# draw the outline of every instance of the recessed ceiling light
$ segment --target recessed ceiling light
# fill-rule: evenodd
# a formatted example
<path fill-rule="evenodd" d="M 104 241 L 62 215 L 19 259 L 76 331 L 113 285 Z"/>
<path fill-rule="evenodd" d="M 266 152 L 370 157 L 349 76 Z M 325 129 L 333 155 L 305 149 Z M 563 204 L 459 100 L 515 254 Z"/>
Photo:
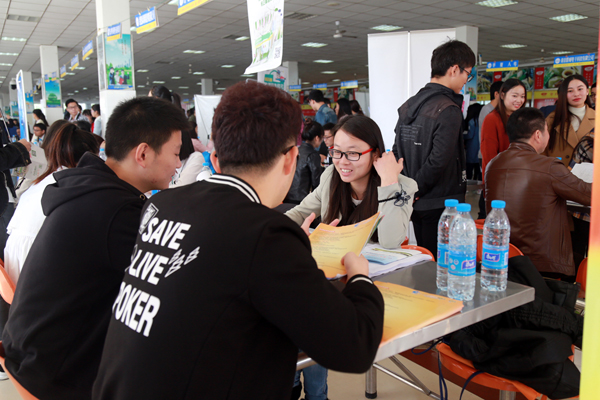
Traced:
<path fill-rule="evenodd" d="M 336 71 L 321 71 L 322 74 L 335 74 L 338 72 Z"/>
<path fill-rule="evenodd" d="M 75 93 L 68 93 L 68 95 L 73 95 Z"/>
<path fill-rule="evenodd" d="M 81 70 L 83 70 L 87 67 L 79 66 L 74 69 Z"/>
<path fill-rule="evenodd" d="M 581 15 L 577 14 L 565 14 L 567 15 L 563 15 L 549 18 L 552 20 L 560 22 L 569 22 L 589 18 L 586 16 Z"/>
<path fill-rule="evenodd" d="M 0 81 L 0 84 L 4 82 L 2 81 Z"/>
<path fill-rule="evenodd" d="M 501 45 L 500 47 L 512 49 L 527 47 L 527 45 L 519 44 L 504 44 L 506 45 Z"/>
<path fill-rule="evenodd" d="M 166 82 L 164 81 L 153 81 L 153 83 L 158 84 L 163 84 Z"/>
<path fill-rule="evenodd" d="M 254 77 L 254 74 L 241 74 L 243 75 L 239 75 L 242 77 Z"/>
<path fill-rule="evenodd" d="M 64 81 L 66 79 L 62 78 L 59 78 L 60 81 Z"/>
<path fill-rule="evenodd" d="M 235 67 L 235 65 L 221 65 L 221 68 L 231 68 Z"/>
<path fill-rule="evenodd" d="M 86 90 L 87 90 L 87 87 L 84 87 L 81 89 Z"/>
<path fill-rule="evenodd" d="M 197 85 L 202 85 L 202 82 L 197 82 Z"/>
<path fill-rule="evenodd" d="M 318 48 L 323 47 L 328 45 L 324 43 L 313 42 L 309 42 L 307 43 L 302 44 L 302 46 L 307 47 Z"/>
<path fill-rule="evenodd" d="M 404 28 L 400 26 L 388 25 L 381 25 L 370 28 L 370 29 L 382 31 L 392 31 L 401 29 Z"/>
<path fill-rule="evenodd" d="M 144 73 L 146 73 L 150 71 L 146 69 L 139 69 L 135 72 Z"/>
<path fill-rule="evenodd" d="M 79 91 L 77 90 L 73 91 L 76 93 L 79 93 Z"/>
<path fill-rule="evenodd" d="M 339 79 L 333 79 L 332 82 L 338 82 L 341 80 Z"/>
<path fill-rule="evenodd" d="M 235 39 L 237 41 L 244 41 L 249 39 L 249 37 L 247 36 L 241 36 Z"/>
<path fill-rule="evenodd" d="M 187 86 L 180 86 L 179 89 L 189 89 L 189 87 Z"/>
<path fill-rule="evenodd" d="M 182 78 L 179 76 L 174 76 L 172 77 L 171 78 L 171 79 L 176 80 L 178 80 Z"/>
<path fill-rule="evenodd" d="M 197 71 L 193 72 L 193 75 L 203 75 L 206 73 L 204 72 Z"/>
<path fill-rule="evenodd" d="M 136 87 L 140 88 L 144 88 L 146 86 L 143 85 L 139 85 Z"/>
<path fill-rule="evenodd" d="M 0 63 L 0 66 L 11 66 L 14 64 L 8 63 Z"/>
<path fill-rule="evenodd" d="M 134 25 L 130 27 L 130 31 L 136 31 L 137 29 L 138 28 Z"/>
<path fill-rule="evenodd" d="M 555 51 L 557 52 L 552 52 L 552 54 L 557 55 L 562 55 L 571 54 L 574 52 L 572 51 Z"/>
<path fill-rule="evenodd" d="M 205 51 L 199 50 L 184 50 L 183 53 L 192 54 L 201 54 L 205 53 Z"/>
<path fill-rule="evenodd" d="M 306 84 L 304 85 L 310 84 L 310 82 L 302 82 L 302 84 Z"/>
<path fill-rule="evenodd" d="M 1 40 L 8 41 L 15 41 L 24 42 L 28 40 L 26 38 L 8 37 L 2 37 Z"/>
<path fill-rule="evenodd" d="M 476 4 L 482 6 L 490 7 L 494 8 L 516 4 L 519 2 L 508 0 L 487 0 L 476 3 Z"/>
<path fill-rule="evenodd" d="M 225 88 L 219 87 L 220 88 L 216 88 L 216 90 L 225 90 Z"/>
<path fill-rule="evenodd" d="M 312 61 L 316 63 L 321 63 L 325 64 L 329 63 L 333 63 L 333 60 L 326 60 L 321 59 L 317 60 Z"/>
<path fill-rule="evenodd" d="M 178 5 L 178 0 L 172 0 L 168 2 L 168 5 Z"/>
<path fill-rule="evenodd" d="M 0 78 L 6 78 L 6 76 L 0 76 Z"/>
<path fill-rule="evenodd" d="M 10 53 L 0 52 L 0 56 L 17 56 L 20 54 L 18 53 Z"/>

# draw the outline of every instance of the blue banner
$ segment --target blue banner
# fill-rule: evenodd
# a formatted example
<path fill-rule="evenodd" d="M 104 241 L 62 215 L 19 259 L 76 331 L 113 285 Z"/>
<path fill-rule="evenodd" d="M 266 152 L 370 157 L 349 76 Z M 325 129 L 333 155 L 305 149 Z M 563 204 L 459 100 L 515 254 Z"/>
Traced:
<path fill-rule="evenodd" d="M 313 89 L 323 90 L 327 90 L 327 83 L 323 83 L 319 84 L 313 84 Z"/>
<path fill-rule="evenodd" d="M 66 76 L 66 65 L 63 65 L 60 69 L 60 76 L 62 79 L 62 77 Z"/>
<path fill-rule="evenodd" d="M 71 63 L 70 70 L 73 71 L 79 64 L 79 59 L 78 55 L 76 55 L 72 58 Z"/>
<path fill-rule="evenodd" d="M 350 81 L 345 81 L 341 82 L 341 84 L 340 88 L 343 89 L 347 89 L 358 88 L 358 82 L 357 80 L 354 80 Z"/>
<path fill-rule="evenodd" d="M 107 41 L 117 40 L 121 38 L 122 36 L 121 27 L 121 23 L 119 23 L 108 27 L 107 34 Z"/>
<path fill-rule="evenodd" d="M 156 13 L 155 6 L 135 16 L 136 28 L 136 33 L 140 34 L 141 33 L 154 29 L 158 26 L 158 21 Z"/>
<path fill-rule="evenodd" d="M 178 15 L 181 15 L 211 0 L 178 0 Z"/>
<path fill-rule="evenodd" d="M 301 91 L 301 85 L 290 85 L 289 87 L 289 91 Z"/>
<path fill-rule="evenodd" d="M 488 62 L 487 65 L 486 70 L 490 72 L 499 71 L 505 71 L 516 70 L 518 69 L 519 61 L 517 60 L 512 60 L 508 61 L 502 61 Z"/>
<path fill-rule="evenodd" d="M 595 59 L 595 54 L 585 54 L 569 56 L 559 57 L 555 57 L 554 62 L 554 68 L 563 67 L 579 66 L 590 65 L 594 65 Z"/>
<path fill-rule="evenodd" d="M 82 51 L 82 59 L 86 59 L 87 57 L 93 53 L 93 43 L 91 39 L 83 48 Z"/>

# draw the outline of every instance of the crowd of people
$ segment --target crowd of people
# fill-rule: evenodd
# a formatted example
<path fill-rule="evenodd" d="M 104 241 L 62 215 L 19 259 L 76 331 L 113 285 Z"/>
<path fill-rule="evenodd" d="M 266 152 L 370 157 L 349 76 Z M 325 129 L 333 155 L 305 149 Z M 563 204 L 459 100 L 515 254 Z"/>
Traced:
<path fill-rule="evenodd" d="M 36 109 L 30 140 L 11 141 L 15 123 L 8 120 L 2 131 L 1 167 L 7 179 L 2 201 L 4 266 L 17 287 L 12 305 L 0 307 L 0 324 L 8 372 L 36 397 L 48 399 L 217 398 L 300 398 L 302 387 L 295 363 L 300 348 L 319 364 L 303 369 L 305 399 L 328 399 L 327 369 L 360 373 L 370 368 L 381 339 L 383 327 L 383 298 L 369 277 L 367 259 L 350 252 L 341 260 L 349 275 L 341 293 L 323 277 L 311 255 L 308 227 L 317 220 L 333 225 L 353 225 L 379 212 L 384 216 L 372 238 L 385 248 L 396 249 L 406 240 L 412 221 L 417 243 L 437 255 L 437 225 L 447 199 L 465 202 L 467 179 L 483 179 L 480 213 L 485 214 L 492 200 L 504 200 L 511 225 L 511 240 L 544 276 L 569 280 L 576 274 L 576 258 L 587 250 L 571 242 L 571 224 L 582 235 L 589 231 L 589 215 L 568 215 L 566 199 L 589 206 L 592 186 L 569 172 L 574 163 L 593 162 L 594 112 L 586 79 L 573 74 L 561 83 L 556 109 L 548 115 L 527 106 L 526 87 L 516 78 L 492 84 L 490 104 L 472 105 L 463 119 L 461 91 L 470 78 L 477 59 L 467 44 L 452 39 L 434 50 L 431 61 L 431 81 L 399 108 L 392 150 L 387 152 L 378 123 L 366 116 L 357 101 L 341 98 L 329 105 L 321 90 L 312 90 L 307 99 L 315 118 L 304 118 L 299 104 L 283 91 L 253 81 L 239 82 L 225 91 L 214 113 L 209 143 L 199 141 L 194 111 L 184 111 L 179 96 L 163 86 L 154 86 L 147 95 L 119 103 L 108 120 L 103 122 L 98 104 L 85 111 L 74 98 L 65 101 L 65 118 L 50 125 L 41 111 Z M 8 170 L 29 164 L 32 143 L 44 149 L 48 168 L 34 180 L 20 179 L 15 191 Z M 207 157 L 217 173 L 207 180 L 196 182 Z M 275 209 L 286 203 L 285 214 Z"/>

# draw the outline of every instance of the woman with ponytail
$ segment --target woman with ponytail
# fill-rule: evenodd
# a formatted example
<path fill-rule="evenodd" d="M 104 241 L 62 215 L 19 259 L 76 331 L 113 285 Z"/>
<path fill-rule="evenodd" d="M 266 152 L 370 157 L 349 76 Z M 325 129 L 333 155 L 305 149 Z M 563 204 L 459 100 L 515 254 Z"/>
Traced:
<path fill-rule="evenodd" d="M 73 124 L 58 121 L 50 127 L 49 131 L 53 131 L 53 136 L 44 142 L 48 166 L 44 173 L 37 178 L 34 183 L 21 197 L 18 205 L 7 229 L 10 236 L 5 247 L 4 254 L 5 269 L 16 284 L 24 262 L 37 234 L 45 219 L 41 203 L 42 196 L 46 186 L 56 182 L 53 173 L 66 168 L 75 168 L 83 154 L 89 151 L 95 154 L 99 152 L 99 144 L 93 134 L 79 129 Z M 58 128 L 54 129 L 56 124 Z"/>

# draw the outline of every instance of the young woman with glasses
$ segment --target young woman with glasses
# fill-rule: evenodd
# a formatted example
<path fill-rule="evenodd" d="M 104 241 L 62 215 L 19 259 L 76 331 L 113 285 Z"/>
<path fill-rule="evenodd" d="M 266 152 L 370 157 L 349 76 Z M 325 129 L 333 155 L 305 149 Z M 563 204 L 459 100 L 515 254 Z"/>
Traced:
<path fill-rule="evenodd" d="M 320 185 L 303 200 L 301 204 L 285 213 L 297 223 L 301 224 L 308 218 L 322 217 L 323 222 L 329 224 L 339 218 L 339 226 L 348 225 L 367 219 L 379 211 L 384 216 L 373 238 L 386 248 L 398 248 L 406 237 L 417 185 L 414 180 L 400 174 L 403 167 L 403 160 L 396 161 L 395 156 L 390 152 L 386 152 L 380 129 L 373 120 L 365 116 L 357 115 L 342 118 L 332 130 L 334 141 L 330 153 L 334 163 L 322 173 Z"/>

